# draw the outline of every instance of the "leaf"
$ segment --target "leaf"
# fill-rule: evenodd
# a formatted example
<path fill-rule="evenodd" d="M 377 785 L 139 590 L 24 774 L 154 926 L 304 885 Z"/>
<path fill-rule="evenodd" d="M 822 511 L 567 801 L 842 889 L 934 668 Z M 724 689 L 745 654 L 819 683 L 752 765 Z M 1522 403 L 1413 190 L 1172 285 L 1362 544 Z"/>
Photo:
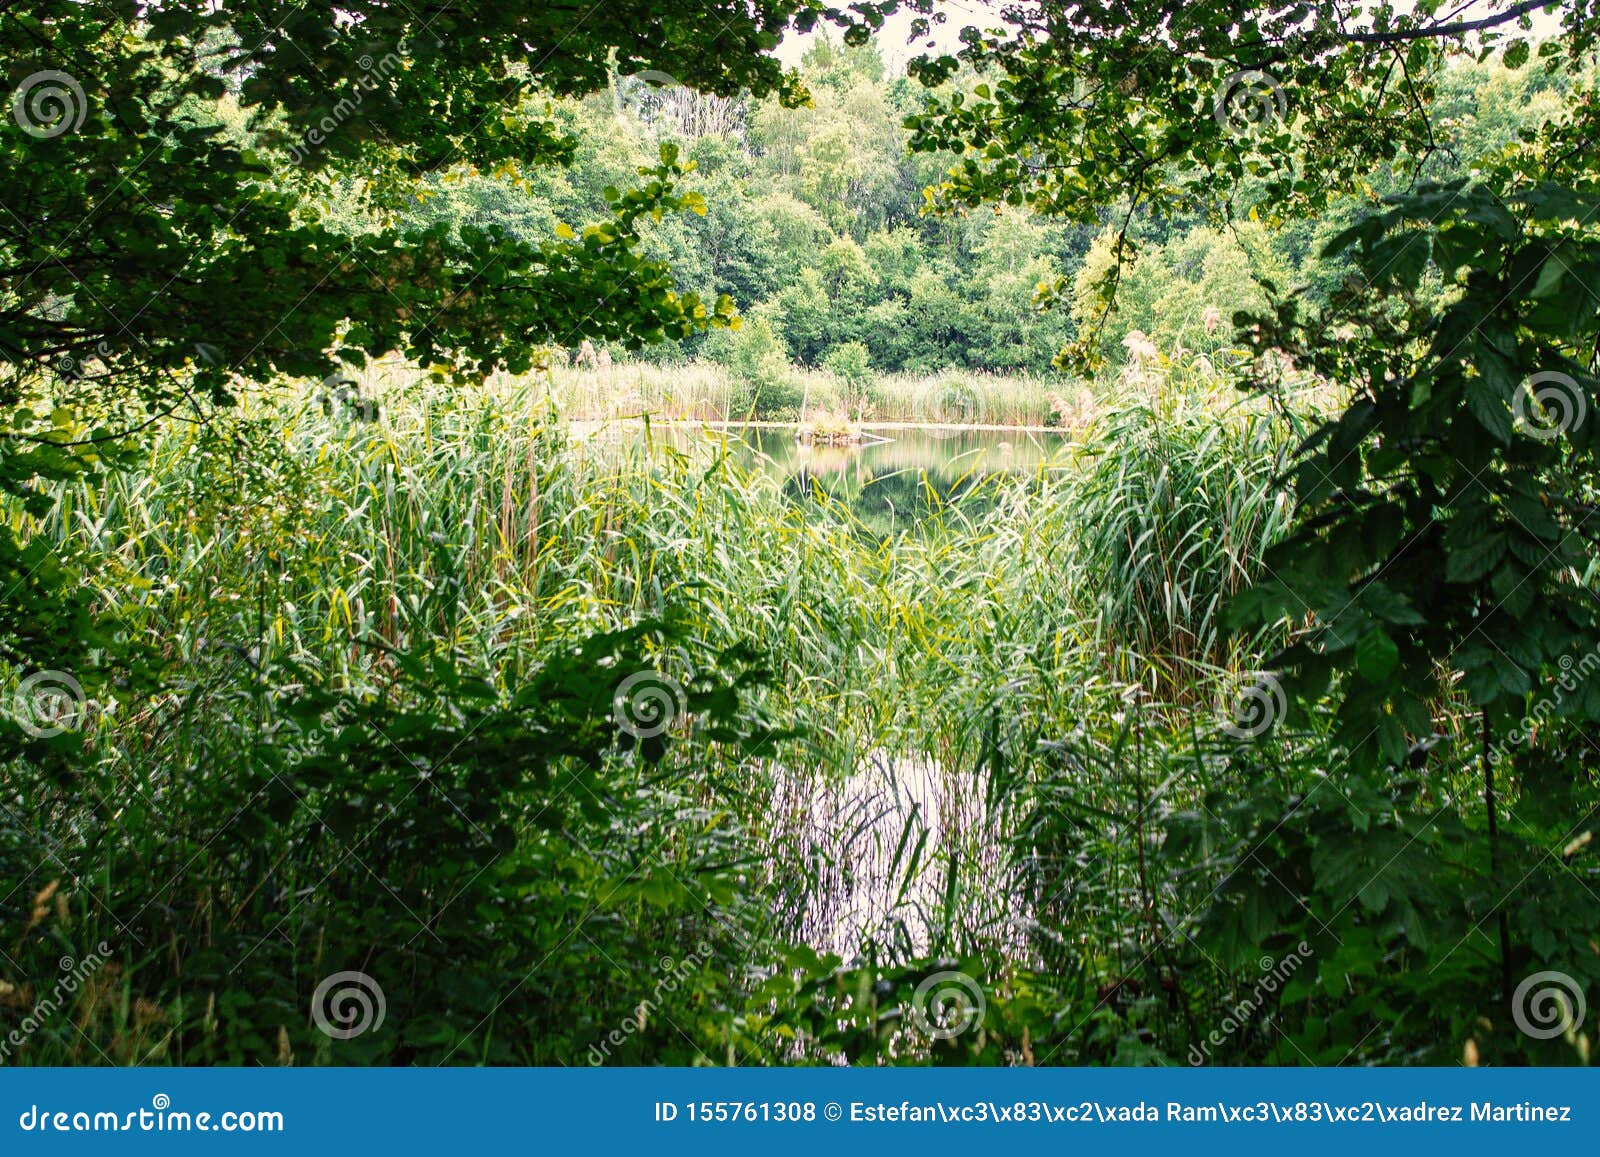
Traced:
<path fill-rule="evenodd" d="M 1507 550 L 1507 540 L 1504 531 L 1492 531 L 1457 547 L 1447 542 L 1446 581 L 1465 583 L 1479 581 L 1504 558 Z"/>
<path fill-rule="evenodd" d="M 1468 379 L 1465 391 L 1468 408 L 1481 426 L 1503 444 L 1509 444 L 1514 430 L 1513 418 L 1508 401 L 1484 376 Z"/>
<path fill-rule="evenodd" d="M 1566 267 L 1557 255 L 1553 253 L 1543 263 L 1538 277 L 1528 296 L 1532 299 L 1539 299 L 1552 296 L 1556 293 L 1567 271 Z"/>
<path fill-rule="evenodd" d="M 1397 645 L 1381 628 L 1376 628 L 1361 637 L 1355 648 L 1355 657 L 1357 669 L 1363 677 L 1374 683 L 1385 683 L 1398 664 L 1399 652 Z"/>

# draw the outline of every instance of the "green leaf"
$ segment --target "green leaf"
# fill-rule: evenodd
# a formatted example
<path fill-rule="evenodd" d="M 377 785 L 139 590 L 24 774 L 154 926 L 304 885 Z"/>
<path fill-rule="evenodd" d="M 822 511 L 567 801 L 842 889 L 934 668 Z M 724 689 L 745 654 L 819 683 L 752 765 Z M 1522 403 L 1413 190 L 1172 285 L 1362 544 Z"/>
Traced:
<path fill-rule="evenodd" d="M 1481 579 L 1504 558 L 1507 550 L 1507 539 L 1504 531 L 1492 531 L 1459 546 L 1451 545 L 1447 555 L 1445 576 L 1447 581 L 1462 583 L 1475 582 Z"/>
<path fill-rule="evenodd" d="M 1568 270 L 1559 258 L 1553 252 L 1545 261 L 1540 270 L 1539 276 L 1529 294 L 1530 299 L 1539 299 L 1554 296 Z"/>
<path fill-rule="evenodd" d="M 1355 648 L 1355 658 L 1358 671 L 1365 678 L 1374 683 L 1385 683 L 1399 662 L 1399 650 L 1393 640 L 1379 627 L 1360 637 Z"/>
<path fill-rule="evenodd" d="M 1514 429 L 1513 416 L 1507 399 L 1486 377 L 1475 377 L 1467 382 L 1465 393 L 1469 409 L 1480 425 L 1503 444 L 1510 444 Z"/>

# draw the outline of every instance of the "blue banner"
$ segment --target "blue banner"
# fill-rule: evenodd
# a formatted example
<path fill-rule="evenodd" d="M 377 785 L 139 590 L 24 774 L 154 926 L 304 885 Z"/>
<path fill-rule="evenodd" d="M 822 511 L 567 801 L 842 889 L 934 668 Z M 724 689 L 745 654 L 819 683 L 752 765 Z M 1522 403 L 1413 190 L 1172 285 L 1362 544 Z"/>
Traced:
<path fill-rule="evenodd" d="M 166 1151 L 189 1147 L 296 1153 L 496 1149 L 537 1152 L 568 1146 L 620 1150 L 842 1155 L 926 1144 L 1043 1144 L 1058 1152 L 1083 1144 L 1117 1154 L 1238 1151 L 1241 1145 L 1290 1145 L 1295 1153 L 1412 1152 L 1420 1145 L 1446 1144 L 1449 1153 L 1504 1152 L 1507 1144 L 1592 1148 L 1600 1116 L 1600 1079 L 1593 1070 L 1238 1070 L 928 1069 L 682 1070 L 31 1069 L 0 1072 L 0 1153 Z"/>

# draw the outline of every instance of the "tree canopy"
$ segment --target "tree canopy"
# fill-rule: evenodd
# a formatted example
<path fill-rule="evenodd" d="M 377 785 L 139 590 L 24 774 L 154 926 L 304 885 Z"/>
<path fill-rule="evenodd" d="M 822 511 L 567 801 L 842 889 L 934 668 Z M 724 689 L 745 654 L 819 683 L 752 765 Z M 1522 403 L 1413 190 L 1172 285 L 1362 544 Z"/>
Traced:
<path fill-rule="evenodd" d="M 604 87 L 617 70 L 724 94 L 748 91 L 794 105 L 807 98 L 795 75 L 769 55 L 784 32 L 830 23 L 856 29 L 871 7 L 849 15 L 808 0 L 715 3 L 473 4 L 417 15 L 409 5 L 382 3 L 45 3 L 0 9 L 0 59 L 11 104 L 0 142 L 0 408 L 0 489 L 38 506 L 37 483 L 99 467 L 131 433 L 167 414 L 199 418 L 247 384 L 338 375 L 341 366 L 394 350 L 458 382 L 496 369 L 527 370 L 543 345 L 595 338 L 636 346 L 727 324 L 732 304 L 678 292 L 670 269 L 640 254 L 641 224 L 679 211 L 706 212 L 704 200 L 680 185 L 688 166 L 672 145 L 623 185 L 606 189 L 607 215 L 535 240 L 499 228 L 419 223 L 399 212 L 421 182 L 442 174 L 484 172 L 514 183 L 571 159 L 575 141 L 559 124 L 551 100 Z M 2 532 L 0 574 L 15 600 L 0 653 L 71 655 L 89 635 L 82 614 L 58 591 L 60 559 L 43 559 Z M 332 185 L 352 212 L 328 220 L 319 205 Z"/>

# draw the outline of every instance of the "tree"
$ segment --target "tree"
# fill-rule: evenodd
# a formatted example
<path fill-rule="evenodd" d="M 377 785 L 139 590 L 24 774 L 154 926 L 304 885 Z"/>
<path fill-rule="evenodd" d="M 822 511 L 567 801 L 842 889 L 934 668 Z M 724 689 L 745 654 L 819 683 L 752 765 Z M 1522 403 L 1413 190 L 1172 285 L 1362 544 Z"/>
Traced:
<path fill-rule="evenodd" d="M 194 0 L 92 8 L 59 0 L 0 10 L 0 55 L 14 115 L 0 133 L 4 212 L 0 233 L 0 488 L 37 506 L 36 482 L 99 466 L 125 436 L 174 412 L 200 418 L 248 385 L 326 376 L 392 351 L 457 381 L 530 368 L 543 345 L 593 339 L 634 346 L 687 336 L 729 320 L 733 304 L 679 292 L 668 267 L 640 253 L 644 223 L 706 205 L 681 184 L 690 167 L 667 142 L 630 188 L 607 187 L 599 223 L 562 222 L 555 235 L 529 236 L 541 222 L 511 219 L 486 191 L 471 198 L 478 221 L 428 221 L 412 209 L 447 176 L 516 184 L 573 158 L 577 142 L 553 100 L 603 90 L 614 72 L 663 74 L 715 98 L 749 93 L 794 106 L 808 99 L 796 76 L 768 54 L 785 30 L 836 23 L 857 43 L 876 16 L 871 4 L 848 16 L 812 0 L 620 0 L 580 14 L 568 4 L 469 4 L 425 15 L 390 1 L 216 4 Z M 0 659 L 25 667 L 85 634 L 43 594 L 0 640 Z M 29 590 L 50 573 L 8 531 L 0 539 L 0 579 Z"/>
<path fill-rule="evenodd" d="M 1286 630 L 1290 645 L 1267 662 L 1266 687 L 1292 691 L 1288 721 L 1331 737 L 1306 776 L 1231 803 L 1218 799 L 1167 829 L 1176 860 L 1222 848 L 1228 869 L 1201 922 L 1213 950 L 1232 961 L 1297 920 L 1367 945 L 1323 969 L 1366 1010 L 1385 1016 L 1435 998 L 1388 961 L 1431 961 L 1430 983 L 1461 985 L 1452 1013 L 1462 1033 L 1503 1030 L 1462 1016 L 1497 987 L 1505 1010 L 1518 970 L 1558 969 L 1583 989 L 1600 981 L 1593 951 L 1572 930 L 1593 926 L 1593 895 L 1575 866 L 1596 806 L 1589 752 L 1600 717 L 1594 516 L 1600 336 L 1600 171 L 1592 149 L 1600 102 L 1586 59 L 1600 38 L 1593 6 L 1522 0 L 1415 6 L 1117 3 L 1082 5 L 1045 0 L 1008 7 L 1008 29 L 967 32 L 959 55 L 921 58 L 912 67 L 935 90 L 913 127 L 912 147 L 957 157 L 934 199 L 952 210 L 999 201 L 1112 228 L 1090 257 L 1103 275 L 1078 282 L 1079 359 L 1090 360 L 1134 272 L 1136 217 L 1282 220 L 1339 205 L 1351 219 L 1322 249 L 1351 276 L 1303 295 L 1276 288 L 1232 319 L 1257 356 L 1246 386 L 1280 401 L 1286 372 L 1344 389 L 1348 407 L 1313 425 L 1288 462 L 1296 513 L 1290 535 L 1267 557 L 1268 576 L 1234 604 L 1235 620 Z M 1453 181 L 1429 181 L 1454 128 L 1435 103 L 1443 80 L 1459 117 L 1451 63 L 1494 55 L 1512 72 L 1537 59 L 1546 77 L 1517 87 L 1541 95 L 1564 70 L 1572 87 L 1535 131 L 1505 125 L 1506 99 L 1482 101 L 1478 164 Z M 1451 758 L 1480 775 L 1482 811 L 1433 801 L 1437 787 L 1416 771 L 1466 713 L 1474 743 Z M 1227 266 L 1180 243 L 1162 255 L 1170 270 L 1195 264 L 1198 284 L 1229 274 Z M 1185 311 L 1181 294 L 1147 302 L 1155 315 Z M 1531 21 L 1540 12 L 1559 34 L 1540 40 Z M 1434 974 L 1466 943 L 1473 954 Z"/>

